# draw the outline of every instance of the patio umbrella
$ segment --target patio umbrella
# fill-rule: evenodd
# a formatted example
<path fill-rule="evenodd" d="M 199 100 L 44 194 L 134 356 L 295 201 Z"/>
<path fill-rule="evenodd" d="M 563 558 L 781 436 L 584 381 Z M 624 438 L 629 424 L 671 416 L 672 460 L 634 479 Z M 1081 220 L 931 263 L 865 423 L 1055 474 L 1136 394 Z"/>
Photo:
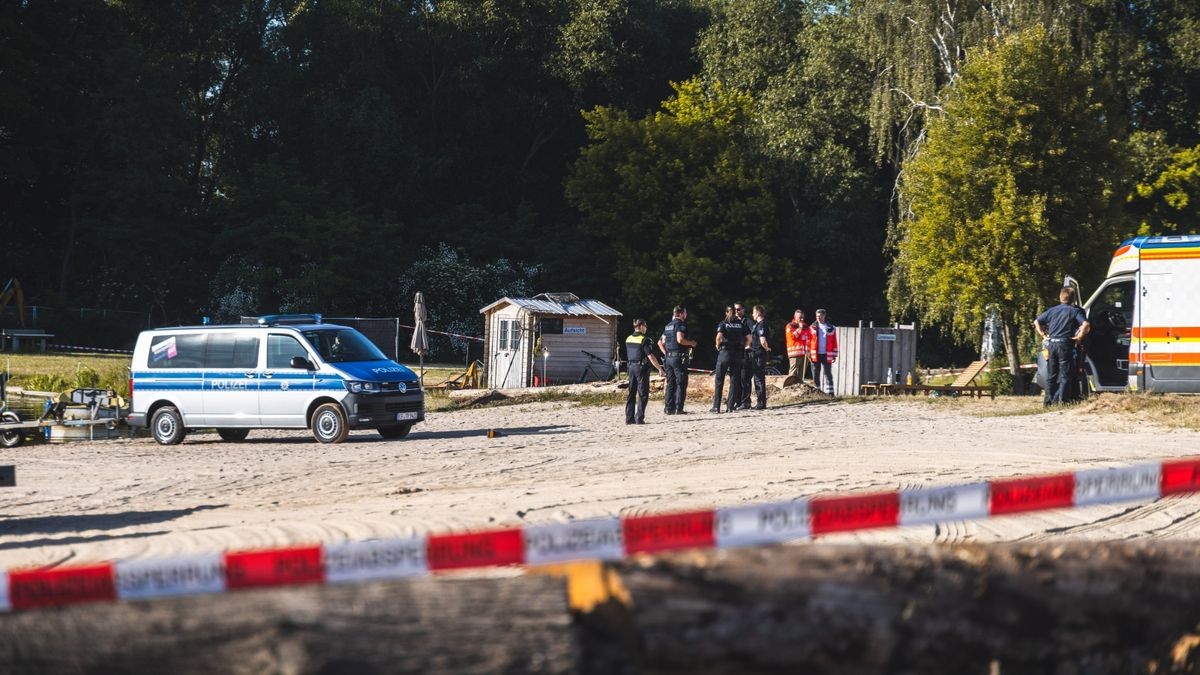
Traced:
<path fill-rule="evenodd" d="M 427 314 L 423 293 L 417 292 L 414 299 L 414 317 L 415 321 L 414 332 L 410 346 L 411 350 L 419 355 L 422 387 L 424 374 L 423 361 L 424 356 L 428 351 L 429 344 L 426 326 Z"/>

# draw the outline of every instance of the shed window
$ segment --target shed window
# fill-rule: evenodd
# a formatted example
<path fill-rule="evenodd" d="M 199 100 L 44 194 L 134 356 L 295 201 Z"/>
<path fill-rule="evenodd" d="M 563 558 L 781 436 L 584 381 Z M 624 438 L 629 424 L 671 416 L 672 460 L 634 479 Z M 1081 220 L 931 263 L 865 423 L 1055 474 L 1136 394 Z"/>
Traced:
<path fill-rule="evenodd" d="M 499 320 L 499 340 L 498 344 L 500 349 L 508 349 L 509 320 Z"/>
<path fill-rule="evenodd" d="M 540 333 L 543 335 L 559 335 L 563 333 L 563 318 L 540 318 Z"/>
<path fill-rule="evenodd" d="M 509 335 L 510 335 L 510 350 L 518 350 L 520 347 L 519 336 L 520 338 L 520 331 L 518 327 L 518 322 L 514 320 L 511 323 Z"/>

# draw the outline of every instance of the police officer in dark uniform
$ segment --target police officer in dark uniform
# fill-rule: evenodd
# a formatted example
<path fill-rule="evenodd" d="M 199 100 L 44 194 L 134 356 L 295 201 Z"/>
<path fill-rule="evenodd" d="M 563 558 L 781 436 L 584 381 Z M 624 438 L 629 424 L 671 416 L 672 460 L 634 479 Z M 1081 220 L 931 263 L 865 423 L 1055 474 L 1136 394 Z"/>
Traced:
<path fill-rule="evenodd" d="M 645 412 L 649 395 L 649 363 L 662 373 L 662 368 L 653 351 L 653 343 L 645 334 L 647 326 L 645 320 L 640 318 L 633 321 L 634 332 L 625 340 L 625 349 L 629 379 L 629 385 L 625 409 L 626 424 L 644 424 Z"/>
<path fill-rule="evenodd" d="M 688 337 L 687 318 L 687 309 L 682 306 L 675 306 L 672 319 L 664 328 L 658 344 L 665 356 L 665 372 L 664 407 L 666 415 L 683 414 L 688 382 L 688 370 L 689 350 L 698 344 Z"/>
<path fill-rule="evenodd" d="M 764 410 L 766 406 L 765 371 L 768 357 L 771 351 L 769 345 L 770 330 L 765 320 L 765 312 L 763 306 L 757 305 L 753 307 L 754 326 L 751 330 L 750 355 L 749 368 L 752 374 L 752 380 L 756 393 L 756 399 L 755 410 Z M 750 398 L 750 393 L 748 389 L 743 397 L 747 402 Z"/>
<path fill-rule="evenodd" d="M 736 407 L 738 409 L 750 409 L 751 403 L 752 351 L 748 347 L 744 353 L 744 358 L 741 379 L 741 396 Z M 753 320 L 746 315 L 746 309 L 743 303 L 735 302 L 734 307 L 736 318 L 740 319 L 747 334 L 752 332 L 754 325 Z"/>
<path fill-rule="evenodd" d="M 1083 337 L 1088 333 L 1090 328 L 1085 311 L 1074 304 L 1075 290 L 1070 287 L 1063 287 L 1059 293 L 1060 304 L 1045 311 L 1033 321 L 1034 328 L 1047 344 L 1048 348 L 1046 388 L 1044 394 L 1044 406 L 1072 400 L 1071 392 L 1075 373 L 1076 355 Z"/>
<path fill-rule="evenodd" d="M 725 319 L 718 325 L 715 340 L 718 355 L 714 373 L 714 399 L 710 412 L 721 413 L 721 399 L 725 375 L 729 374 L 730 388 L 726 402 L 726 412 L 734 411 L 741 400 L 741 373 L 745 350 L 749 344 L 750 337 L 742 320 L 737 317 L 733 305 L 726 308 Z"/>

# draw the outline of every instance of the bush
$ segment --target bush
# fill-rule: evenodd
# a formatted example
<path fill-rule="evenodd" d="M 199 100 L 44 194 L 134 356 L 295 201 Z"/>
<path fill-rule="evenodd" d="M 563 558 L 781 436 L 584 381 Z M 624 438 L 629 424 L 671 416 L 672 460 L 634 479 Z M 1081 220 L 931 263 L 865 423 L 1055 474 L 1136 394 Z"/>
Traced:
<path fill-rule="evenodd" d="M 1014 392 L 1013 379 L 1007 368 L 1001 368 L 999 369 L 986 371 L 984 379 L 984 383 L 995 387 L 995 391 L 997 395 L 1012 395 Z M 1019 375 L 1025 383 L 1024 391 L 1028 394 L 1034 389 L 1033 383 L 1033 373 L 1028 371 L 1022 370 Z"/>
<path fill-rule="evenodd" d="M 60 392 L 65 391 L 71 388 L 66 379 L 59 375 L 55 374 L 38 374 L 29 377 L 22 383 L 24 388 L 30 390 L 44 392 Z"/>

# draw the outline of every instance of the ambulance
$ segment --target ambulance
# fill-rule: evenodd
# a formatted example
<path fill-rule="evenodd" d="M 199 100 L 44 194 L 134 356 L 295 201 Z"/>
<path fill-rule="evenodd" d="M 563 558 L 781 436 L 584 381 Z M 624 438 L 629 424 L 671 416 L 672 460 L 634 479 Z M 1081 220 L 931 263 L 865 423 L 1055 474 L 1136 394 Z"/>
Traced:
<path fill-rule="evenodd" d="M 253 429 L 309 429 L 320 443 L 341 443 L 353 429 L 374 429 L 386 439 L 404 438 L 415 424 L 424 420 L 424 396 L 418 376 L 406 367 L 391 360 L 359 332 L 349 327 L 324 323 L 319 315 L 275 315 L 245 318 L 242 324 L 165 328 L 141 332 L 133 353 L 130 380 L 131 411 L 126 420 L 133 427 L 148 427 L 160 445 L 180 444 L 190 429 L 214 428 L 224 441 L 243 441 Z"/>
<path fill-rule="evenodd" d="M 1175 392 L 1200 393 L 1200 235 L 1138 237 L 1123 242 L 1114 253 L 1105 280 L 1083 306 L 1087 313 L 1091 331 L 1085 346 L 1084 370 L 1087 384 L 1092 392 Z M 1039 354 L 1038 381 L 1045 383 L 1044 356 Z"/>

